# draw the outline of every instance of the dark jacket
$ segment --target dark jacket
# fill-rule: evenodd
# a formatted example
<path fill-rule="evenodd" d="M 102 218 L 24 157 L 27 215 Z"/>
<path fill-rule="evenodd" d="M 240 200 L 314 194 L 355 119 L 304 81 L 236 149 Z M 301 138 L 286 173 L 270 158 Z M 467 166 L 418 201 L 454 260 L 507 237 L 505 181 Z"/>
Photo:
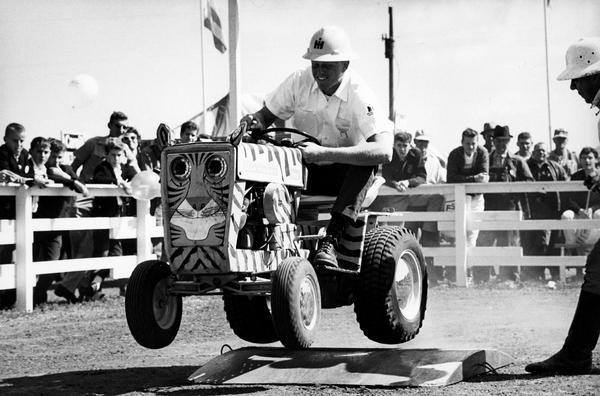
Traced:
<path fill-rule="evenodd" d="M 112 217 L 119 216 L 121 213 L 122 201 L 120 197 L 95 197 L 93 203 L 92 216 L 99 217 Z M 118 185 L 118 181 L 111 165 L 107 161 L 103 161 L 98 165 L 96 166 L 91 183 L 100 184 L 111 184 Z"/>
<path fill-rule="evenodd" d="M 490 174 L 490 182 L 498 182 L 535 181 L 527 164 L 523 158 L 519 156 L 515 156 L 507 152 L 502 164 L 500 167 L 494 167 L 492 162 L 496 151 L 492 151 L 489 158 L 490 166 L 489 172 Z M 529 215 L 528 202 L 524 193 L 502 194 L 495 194 L 485 194 L 485 210 L 522 210 Z"/>
<path fill-rule="evenodd" d="M 394 186 L 395 182 L 406 180 L 408 179 L 409 187 L 415 187 L 426 182 L 427 175 L 421 151 L 416 148 L 411 148 L 402 162 L 394 149 L 393 154 L 392 162 L 387 163 L 382 166 L 382 174 L 386 181 L 386 185 Z"/>
<path fill-rule="evenodd" d="M 589 203 L 589 207 L 595 209 L 593 210 L 600 208 L 600 194 L 596 192 L 592 191 L 585 192 L 583 191 L 572 191 L 563 193 L 564 200 L 566 201 L 565 209 L 569 209 L 577 213 L 581 209 L 585 209 L 588 197 L 588 193 L 590 194 Z M 586 179 L 586 175 L 584 169 L 579 169 L 578 171 L 571 175 L 571 181 L 582 181 Z"/>
<path fill-rule="evenodd" d="M 24 149 L 21 151 L 18 159 L 16 159 L 12 153 L 5 144 L 0 147 L 0 170 L 9 170 L 21 176 L 26 177 L 29 172 L 28 165 L 29 154 L 28 151 Z"/>
<path fill-rule="evenodd" d="M 464 148 L 461 145 L 450 152 L 447 165 L 447 183 L 475 183 L 474 176 L 483 172 L 487 174 L 489 171 L 489 159 L 487 150 L 481 146 L 477 146 L 473 163 L 472 168 L 465 168 Z"/>
<path fill-rule="evenodd" d="M 27 150 L 23 149 L 17 160 L 5 144 L 0 147 L 0 170 L 8 170 L 22 177 L 30 177 L 31 170 L 28 164 L 29 154 Z M 0 218 L 7 219 L 15 219 L 15 198 L 12 196 L 0 196 Z"/>
<path fill-rule="evenodd" d="M 549 192 L 545 193 L 528 193 L 529 207 L 531 212 L 529 217 L 534 218 L 559 218 L 561 206 L 560 194 L 557 192 Z M 540 164 L 531 158 L 526 161 L 535 180 L 536 181 L 564 181 L 568 179 L 564 168 L 554 161 L 548 160 Z"/>
<path fill-rule="evenodd" d="M 67 211 L 74 201 L 74 197 L 70 196 L 40 196 L 37 212 L 32 216 L 35 218 L 50 218 L 67 217 Z M 64 176 L 54 173 L 51 167 L 47 169 L 48 178 L 56 183 L 62 184 L 66 187 L 73 189 L 75 180 L 78 180 L 78 177 L 69 165 L 59 165 L 60 169 L 69 175 L 71 178 L 65 178 Z"/>

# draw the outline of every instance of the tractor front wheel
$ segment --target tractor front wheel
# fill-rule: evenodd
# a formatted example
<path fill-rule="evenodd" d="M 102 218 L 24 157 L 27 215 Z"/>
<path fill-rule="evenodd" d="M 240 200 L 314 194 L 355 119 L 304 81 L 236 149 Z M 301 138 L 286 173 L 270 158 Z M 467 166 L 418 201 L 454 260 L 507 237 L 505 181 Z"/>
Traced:
<path fill-rule="evenodd" d="M 308 260 L 300 257 L 291 257 L 284 260 L 279 266 L 273 275 L 272 282 L 272 312 L 275 329 L 280 340 L 285 347 L 292 349 L 301 349 L 308 348 L 314 341 L 321 313 L 321 298 L 318 278 L 312 266 Z"/>
<path fill-rule="evenodd" d="M 181 296 L 169 294 L 168 290 L 172 278 L 172 274 L 167 263 L 155 260 L 150 260 L 141 263 L 135 268 L 130 278 L 126 292 L 125 303 L 127 322 L 131 333 L 136 341 L 145 348 L 158 349 L 168 346 L 174 339 L 179 329 L 182 315 L 182 300 Z"/>

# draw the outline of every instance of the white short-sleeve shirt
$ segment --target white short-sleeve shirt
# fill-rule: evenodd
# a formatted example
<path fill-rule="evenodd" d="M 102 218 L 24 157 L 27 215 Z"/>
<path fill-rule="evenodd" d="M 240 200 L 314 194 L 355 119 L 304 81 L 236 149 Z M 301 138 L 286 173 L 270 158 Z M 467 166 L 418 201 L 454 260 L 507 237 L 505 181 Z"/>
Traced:
<path fill-rule="evenodd" d="M 382 114 L 382 110 L 376 101 L 375 96 L 358 75 L 349 68 L 345 71 L 341 84 L 333 95 L 327 98 L 319 88 L 312 75 L 311 67 L 293 73 L 271 93 L 265 98 L 265 105 L 271 112 L 279 118 L 285 120 L 292 118 L 293 127 L 308 133 L 318 138 L 323 146 L 330 147 L 348 147 L 357 145 L 374 135 L 381 132 L 391 132 L 393 128 L 390 122 Z"/>

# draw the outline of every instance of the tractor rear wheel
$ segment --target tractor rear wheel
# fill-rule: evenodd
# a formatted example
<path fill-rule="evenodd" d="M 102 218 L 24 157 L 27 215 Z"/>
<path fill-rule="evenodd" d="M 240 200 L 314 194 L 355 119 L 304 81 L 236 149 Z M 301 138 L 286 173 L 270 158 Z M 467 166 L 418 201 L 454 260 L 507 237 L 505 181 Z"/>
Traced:
<path fill-rule="evenodd" d="M 402 343 L 413 339 L 420 329 L 425 314 L 427 294 L 427 277 L 426 266 L 421 248 L 415 237 L 408 230 L 398 227 L 383 226 L 373 229 L 366 235 L 365 244 L 355 301 L 355 313 L 363 333 L 370 339 L 377 342 L 388 344 Z"/>
<path fill-rule="evenodd" d="M 227 319 L 233 332 L 239 337 L 244 340 L 253 343 L 264 344 L 274 342 L 278 340 L 273 323 L 271 313 L 269 309 L 267 297 L 263 296 L 251 296 L 227 294 L 223 295 L 224 307 Z"/>

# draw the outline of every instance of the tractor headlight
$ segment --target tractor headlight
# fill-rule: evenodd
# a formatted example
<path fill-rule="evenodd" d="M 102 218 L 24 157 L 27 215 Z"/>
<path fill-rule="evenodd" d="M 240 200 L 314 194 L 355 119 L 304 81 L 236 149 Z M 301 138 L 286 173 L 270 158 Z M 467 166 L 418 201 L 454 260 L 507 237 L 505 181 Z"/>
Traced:
<path fill-rule="evenodd" d="M 211 179 L 216 180 L 222 179 L 225 175 L 227 171 L 227 163 L 224 157 L 220 155 L 216 154 L 208 158 L 205 163 L 205 172 L 206 176 L 210 177 Z"/>
<path fill-rule="evenodd" d="M 176 180 L 180 181 L 184 181 L 188 179 L 190 175 L 191 171 L 191 165 L 189 161 L 186 157 L 176 157 L 171 163 L 170 170 L 172 175 Z"/>

